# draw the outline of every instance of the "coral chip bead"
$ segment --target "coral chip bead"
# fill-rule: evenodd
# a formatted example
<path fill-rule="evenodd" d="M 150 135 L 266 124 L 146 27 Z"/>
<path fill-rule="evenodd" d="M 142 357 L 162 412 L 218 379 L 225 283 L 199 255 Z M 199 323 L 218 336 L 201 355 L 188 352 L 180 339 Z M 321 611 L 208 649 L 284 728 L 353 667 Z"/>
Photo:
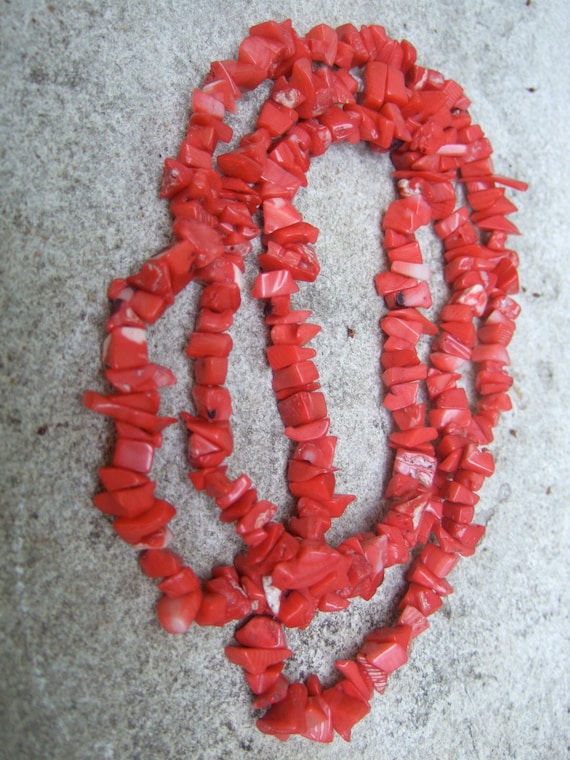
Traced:
<path fill-rule="evenodd" d="M 148 362 L 148 355 L 146 337 L 146 331 L 140 328 L 132 327 L 118 327 L 108 335 L 103 344 L 102 353 L 102 362 L 111 369 L 124 369 L 145 366 Z"/>
<path fill-rule="evenodd" d="M 294 427 L 315 421 L 325 417 L 327 413 L 326 401 L 323 394 L 315 392 L 309 393 L 301 391 L 279 402 L 278 405 L 279 412 L 285 425 Z"/>
<path fill-rule="evenodd" d="M 268 667 L 262 674 L 253 674 L 245 672 L 246 679 L 253 693 L 257 695 L 267 695 L 268 691 L 272 690 L 272 697 L 270 701 L 263 700 L 265 703 L 258 706 L 262 707 L 266 707 L 274 701 L 280 701 L 285 697 L 288 686 L 288 682 L 285 678 L 280 678 L 284 663 L 281 662 Z M 281 686 L 285 685 L 284 690 L 280 689 L 275 693 L 272 689 L 277 683 Z"/>
<path fill-rule="evenodd" d="M 113 524 L 113 528 L 122 539 L 130 544 L 138 544 L 146 537 L 162 529 L 172 518 L 176 514 L 176 510 L 172 505 L 165 501 L 160 499 L 155 499 L 153 506 L 148 510 L 142 514 L 134 518 L 118 517 Z"/>
<path fill-rule="evenodd" d="M 236 639 L 242 646 L 253 647 L 259 647 L 263 649 L 273 649 L 286 648 L 286 642 L 284 633 L 281 624 L 274 619 L 267 616 L 255 616 L 241 628 L 236 631 Z"/>
<path fill-rule="evenodd" d="M 226 646 L 224 651 L 231 662 L 240 666 L 249 673 L 254 674 L 261 674 L 270 666 L 283 661 L 292 655 L 292 651 L 285 647 L 275 648 L 269 649 L 257 647 L 248 647 Z"/>
<path fill-rule="evenodd" d="M 127 469 L 146 474 L 151 471 L 154 457 L 154 448 L 151 444 L 140 441 L 132 440 L 124 438 L 119 438 L 116 445 L 113 457 L 113 464 L 115 467 Z"/>
<path fill-rule="evenodd" d="M 168 633 L 175 634 L 182 634 L 187 632 L 195 618 L 201 602 L 202 593 L 199 589 L 190 593 L 180 596 L 173 597 L 165 596 L 161 597 L 157 604 L 157 613 L 159 622 Z"/>
<path fill-rule="evenodd" d="M 403 234 L 414 232 L 419 228 L 428 224 L 431 219 L 431 210 L 429 205 L 420 195 L 416 195 L 409 198 L 395 201 L 391 204 L 384 217 L 382 224 L 383 230 L 392 229 Z"/>
<path fill-rule="evenodd" d="M 350 741 L 352 728 L 370 712 L 370 706 L 367 701 L 363 700 L 360 696 L 353 696 L 347 692 L 343 687 L 344 681 L 322 692 L 322 696 L 328 705 L 331 711 L 333 729 L 346 741 Z"/>
<path fill-rule="evenodd" d="M 190 567 L 182 567 L 179 571 L 165 578 L 157 586 L 159 590 L 169 597 L 180 597 L 200 589 L 200 581 Z"/>
<path fill-rule="evenodd" d="M 150 577 L 155 578 L 164 578 L 176 574 L 182 567 L 183 562 L 181 557 L 177 554 L 167 549 L 159 549 L 157 550 L 150 550 L 145 552 L 141 555 L 140 562 L 143 572 Z"/>

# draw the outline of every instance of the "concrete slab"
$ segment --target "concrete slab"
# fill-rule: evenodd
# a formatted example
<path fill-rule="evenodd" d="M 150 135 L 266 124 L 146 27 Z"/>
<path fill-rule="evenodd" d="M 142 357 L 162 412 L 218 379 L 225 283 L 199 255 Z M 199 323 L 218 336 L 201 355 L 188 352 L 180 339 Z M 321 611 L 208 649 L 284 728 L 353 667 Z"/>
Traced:
<path fill-rule="evenodd" d="M 564 0 L 496 2 L 321 0 L 301 7 L 295 2 L 108 2 L 12 0 L 1 7 L 2 295 L 1 419 L 3 586 L 1 601 L 2 699 L 0 757 L 61 760 L 145 758 L 409 758 L 564 758 L 568 751 L 568 517 L 566 487 L 569 475 L 569 269 L 566 261 L 570 207 L 568 146 L 570 13 Z M 223 657 L 233 629 L 193 629 L 186 637 L 166 636 L 154 620 L 155 589 L 138 569 L 134 552 L 117 540 L 108 521 L 91 506 L 99 466 L 109 453 L 111 426 L 80 407 L 83 388 L 103 389 L 98 356 L 107 310 L 105 290 L 112 277 L 127 275 L 170 240 L 168 212 L 156 194 L 163 158 L 175 154 L 185 128 L 192 89 L 201 83 L 212 60 L 234 56 L 250 24 L 290 17 L 300 34 L 319 23 L 382 23 L 393 38 L 408 38 L 417 48 L 420 62 L 460 82 L 473 102 L 472 112 L 493 143 L 497 171 L 530 182 L 530 191 L 513 199 L 519 206 L 522 314 L 511 352 L 514 378 L 513 411 L 504 417 L 493 445 L 498 473 L 483 489 L 478 518 L 489 527 L 479 552 L 453 572 L 455 592 L 415 646 L 409 664 L 396 674 L 348 745 L 313 746 L 295 737 L 284 746 L 256 731 L 242 674 Z M 299 301 L 314 309 L 324 331 L 315 342 L 338 445 L 339 489 L 358 493 L 358 500 L 333 532 L 334 541 L 374 523 L 388 456 L 383 441 L 388 422 L 381 408 L 377 366 L 379 305 L 369 282 L 378 268 L 378 222 L 393 193 L 387 163 L 361 150 L 341 145 L 316 162 L 299 202 L 307 218 L 322 229 L 319 247 L 323 273 L 317 289 L 304 289 Z M 245 301 L 233 333 L 241 352 L 228 380 L 236 396 L 236 452 L 231 471 L 248 470 L 265 497 L 289 504 L 280 472 L 287 457 L 263 359 L 263 333 L 256 304 Z M 169 431 L 155 467 L 162 495 L 178 505 L 176 545 L 201 573 L 231 559 L 240 546 L 229 528 L 217 523 L 212 505 L 190 491 L 185 474 L 183 431 Z M 355 604 L 349 613 L 321 617 L 309 630 L 291 637 L 296 653 L 290 675 L 315 671 L 329 679 L 332 659 L 353 653 L 366 630 L 388 619 L 400 581 L 395 572 L 371 604 Z M 186 407 L 188 370 L 182 352 L 197 294 L 189 292 L 152 333 L 152 356 L 174 368 L 181 384 L 163 395 L 166 414 Z M 260 96 L 251 96 L 234 122 L 239 135 L 251 124 Z"/>

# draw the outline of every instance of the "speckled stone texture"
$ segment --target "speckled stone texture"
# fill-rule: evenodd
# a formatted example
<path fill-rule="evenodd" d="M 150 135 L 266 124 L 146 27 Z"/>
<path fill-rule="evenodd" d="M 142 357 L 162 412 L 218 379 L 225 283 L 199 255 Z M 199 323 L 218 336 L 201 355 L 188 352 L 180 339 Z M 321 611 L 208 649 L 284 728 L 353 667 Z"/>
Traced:
<path fill-rule="evenodd" d="M 565 758 L 568 751 L 568 481 L 570 476 L 569 425 L 569 163 L 568 159 L 570 14 L 566 0 L 346 2 L 218 2 L 1 0 L 0 17 L 2 258 L 1 329 L 2 591 L 0 757 L 36 760 L 298 758 L 427 759 L 436 758 Z M 80 407 L 83 389 L 105 390 L 98 357 L 107 311 L 106 288 L 112 277 L 128 275 L 170 239 L 168 211 L 156 194 L 164 157 L 175 154 L 188 118 L 191 90 L 202 82 L 212 60 L 234 56 L 250 24 L 289 17 L 302 35 L 318 23 L 382 23 L 392 37 L 410 39 L 423 63 L 460 82 L 473 102 L 472 115 L 493 142 L 497 171 L 530 182 L 527 195 L 508 193 L 519 206 L 522 314 L 511 348 L 514 410 L 504 416 L 492 447 L 497 459 L 497 474 L 483 489 L 477 517 L 489 528 L 476 556 L 460 563 L 450 578 L 455 591 L 414 646 L 409 663 L 391 678 L 386 695 L 375 697 L 370 715 L 354 729 L 352 744 L 311 745 L 296 736 L 284 745 L 257 732 L 242 671 L 225 661 L 222 647 L 232 640 L 232 624 L 218 630 L 193 627 L 186 637 L 167 636 L 156 623 L 154 585 L 139 572 L 134 552 L 115 537 L 108 520 L 90 505 L 98 486 L 97 468 L 109 455 L 112 425 Z M 315 162 L 298 202 L 308 220 L 322 229 L 318 245 L 323 273 L 316 288 L 304 287 L 297 302 L 311 308 L 324 328 L 315 343 L 338 446 L 339 490 L 359 495 L 330 537 L 335 541 L 373 524 L 382 508 L 378 498 L 390 460 L 384 444 L 389 422 L 382 408 L 378 365 L 380 304 L 371 280 L 384 261 L 378 247 L 380 217 L 393 194 L 388 160 L 359 147 L 337 146 Z M 258 304 L 246 299 L 233 331 L 237 349 L 228 381 L 235 398 L 236 451 L 230 471 L 249 471 L 263 497 L 279 501 L 285 516 L 290 505 L 282 475 L 287 451 L 271 392 Z M 184 435 L 180 425 L 168 431 L 154 469 L 161 495 L 178 505 L 176 546 L 204 576 L 212 564 L 228 563 L 240 546 L 230 527 L 219 524 L 212 503 L 191 492 L 184 465 Z M 296 654 L 288 673 L 296 677 L 314 669 L 326 680 L 332 676 L 332 660 L 353 654 L 366 631 L 389 620 L 402 577 L 394 570 L 373 602 L 352 604 L 350 612 L 320 617 L 307 631 L 289 636 Z M 188 407 L 188 366 L 182 353 L 197 296 L 192 287 L 151 333 L 152 357 L 174 368 L 180 384 L 162 395 L 166 415 Z M 233 123 L 239 135 L 249 129 L 263 93 L 247 97 Z M 422 238 L 438 276 L 440 269 L 432 236 Z"/>

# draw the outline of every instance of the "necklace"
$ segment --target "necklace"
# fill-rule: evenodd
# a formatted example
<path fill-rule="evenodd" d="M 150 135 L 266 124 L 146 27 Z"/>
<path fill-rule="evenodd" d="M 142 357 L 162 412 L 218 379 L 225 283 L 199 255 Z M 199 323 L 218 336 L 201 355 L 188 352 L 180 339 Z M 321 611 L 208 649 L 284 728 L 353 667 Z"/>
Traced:
<path fill-rule="evenodd" d="M 257 709 L 269 708 L 257 722 L 259 729 L 284 741 L 294 733 L 319 742 L 332 742 L 334 731 L 349 741 L 352 727 L 368 713 L 373 692 L 384 693 L 389 675 L 407 661 L 412 640 L 429 626 L 428 618 L 453 589 L 446 578 L 462 556 L 472 555 L 485 530 L 473 522 L 478 491 L 495 466 L 488 446 L 501 413 L 510 408 L 507 346 L 515 330 L 518 256 L 506 247 L 507 237 L 519 231 L 506 217 L 517 208 L 505 197 L 505 186 L 524 191 L 527 185 L 493 173 L 491 144 L 468 114 L 469 102 L 460 86 L 437 72 L 417 65 L 413 45 L 389 38 L 382 26 L 317 26 L 302 39 L 290 24 L 271 21 L 254 26 L 240 45 L 237 60 L 214 61 L 202 88 L 193 90 L 189 128 L 176 158 L 166 159 L 160 196 L 170 200 L 175 243 L 148 259 L 135 275 L 113 281 L 109 289 L 111 310 L 101 356 L 113 394 L 84 393 L 85 406 L 114 419 L 117 437 L 111 464 L 99 469 L 104 490 L 93 498 L 96 508 L 114 517 L 113 528 L 121 538 L 141 551 L 141 569 L 159 582 L 158 620 L 168 633 L 185 633 L 193 623 L 218 626 L 241 621 L 226 657 L 243 668 Z M 292 307 L 294 294 L 318 278 L 317 229 L 305 221 L 293 202 L 312 160 L 336 142 L 357 143 L 363 139 L 374 152 L 390 154 L 399 197 L 389 205 L 382 222 L 383 244 L 390 267 L 375 277 L 376 290 L 388 309 L 380 324 L 385 337 L 381 359 L 384 402 L 394 421 L 388 445 L 395 450 L 392 473 L 382 496 L 387 506 L 384 519 L 369 532 L 356 534 L 334 548 L 326 542 L 326 531 L 355 497 L 335 493 L 335 441 L 310 342 L 321 328 L 308 321 L 312 313 Z M 174 506 L 157 496 L 149 476 L 163 429 L 178 419 L 159 415 L 159 389 L 176 382 L 171 370 L 149 361 L 146 333 L 191 281 L 201 286 L 197 317 L 186 351 L 193 362 L 192 413 L 180 413 L 188 430 L 189 479 L 216 501 L 222 522 L 233 522 L 246 547 L 231 565 L 212 568 L 212 578 L 202 583 L 181 556 L 169 548 Z M 296 513 L 286 526 L 274 520 L 278 506 L 260 497 L 247 473 L 231 478 L 226 462 L 233 449 L 231 396 L 224 382 L 233 345 L 229 331 L 241 301 L 243 263 L 260 233 L 263 248 L 252 296 L 263 300 L 273 392 L 292 452 L 287 469 L 288 488 L 296 500 Z M 290 656 L 284 628 L 306 628 L 317 614 L 347 609 L 352 598 L 372 599 L 388 567 L 411 561 L 405 575 L 408 585 L 393 626 L 375 629 L 366 636 L 355 659 L 338 661 L 339 681 L 325 689 L 316 675 L 291 684 L 282 671 Z M 424 263 L 416 231 L 431 223 L 442 244 L 449 295 L 436 325 L 422 313 L 432 305 L 429 267 Z M 253 130 L 232 150 L 223 151 L 233 132 L 223 119 L 243 94 L 268 79 L 274 83 Z M 462 385 L 463 372 L 473 364 L 477 399 L 470 399 Z M 421 361 L 417 347 L 423 336 L 432 336 L 428 360 Z"/>

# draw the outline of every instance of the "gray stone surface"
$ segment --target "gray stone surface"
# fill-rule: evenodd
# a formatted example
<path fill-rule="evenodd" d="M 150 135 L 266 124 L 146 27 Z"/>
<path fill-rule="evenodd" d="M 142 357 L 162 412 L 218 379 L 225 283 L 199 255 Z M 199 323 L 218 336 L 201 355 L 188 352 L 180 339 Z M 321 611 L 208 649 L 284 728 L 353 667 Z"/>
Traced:
<path fill-rule="evenodd" d="M 0 125 L 2 222 L 1 365 L 2 556 L 0 757 L 12 759 L 233 758 L 479 758 L 564 758 L 568 750 L 568 557 L 569 397 L 568 247 L 570 206 L 568 146 L 570 13 L 565 0 L 346 2 L 207 2 L 4 0 L 0 8 L 2 112 Z M 134 272 L 145 258 L 169 241 L 169 213 L 156 194 L 163 158 L 175 153 L 184 132 L 192 88 L 200 84 L 212 60 L 233 56 L 251 23 L 289 16 L 302 34 L 318 23 L 382 23 L 393 37 L 411 39 L 422 62 L 461 82 L 473 102 L 472 113 L 493 142 L 497 171 L 530 181 L 529 193 L 517 196 L 523 310 L 512 349 L 514 410 L 503 418 L 494 443 L 498 473 L 483 489 L 478 514 L 489 530 L 477 554 L 453 572 L 455 592 L 414 647 L 410 661 L 394 677 L 348 745 L 313 746 L 295 737 L 286 746 L 256 732 L 242 673 L 224 659 L 223 646 L 231 641 L 232 629 L 193 629 L 184 637 L 166 636 L 155 621 L 153 585 L 139 572 L 133 551 L 117 540 L 108 521 L 91 506 L 99 466 L 109 454 L 111 425 L 80 407 L 83 388 L 104 389 L 98 357 L 107 310 L 105 291 L 111 278 Z M 308 219 L 322 228 L 319 250 L 324 272 L 316 289 L 304 288 L 298 302 L 312 306 L 325 329 L 315 342 L 338 445 L 339 487 L 360 497 L 332 533 L 335 540 L 369 526 L 380 511 L 378 500 L 388 460 L 383 441 L 388 422 L 380 403 L 377 321 L 381 310 L 370 280 L 379 267 L 377 223 L 392 194 L 387 161 L 343 145 L 316 162 L 299 202 Z M 269 387 L 258 308 L 247 299 L 233 330 L 240 354 L 228 380 L 235 395 L 236 452 L 231 470 L 250 472 L 262 494 L 288 507 L 282 473 L 286 452 Z M 155 468 L 161 494 L 177 503 L 176 545 L 204 576 L 213 563 L 229 562 L 240 546 L 229 527 L 218 524 L 211 504 L 191 492 L 185 475 L 183 431 L 169 430 Z M 388 618 L 401 580 L 392 572 L 377 599 L 340 615 L 322 616 L 308 631 L 290 637 L 296 652 L 290 675 L 315 671 L 328 679 L 333 658 L 352 654 L 366 630 Z M 180 384 L 163 395 L 166 414 L 186 407 L 188 370 L 181 350 L 192 322 L 195 293 L 184 295 L 152 333 L 152 357 L 175 368 Z M 239 134 L 251 126 L 257 99 L 254 95 L 234 121 Z"/>

